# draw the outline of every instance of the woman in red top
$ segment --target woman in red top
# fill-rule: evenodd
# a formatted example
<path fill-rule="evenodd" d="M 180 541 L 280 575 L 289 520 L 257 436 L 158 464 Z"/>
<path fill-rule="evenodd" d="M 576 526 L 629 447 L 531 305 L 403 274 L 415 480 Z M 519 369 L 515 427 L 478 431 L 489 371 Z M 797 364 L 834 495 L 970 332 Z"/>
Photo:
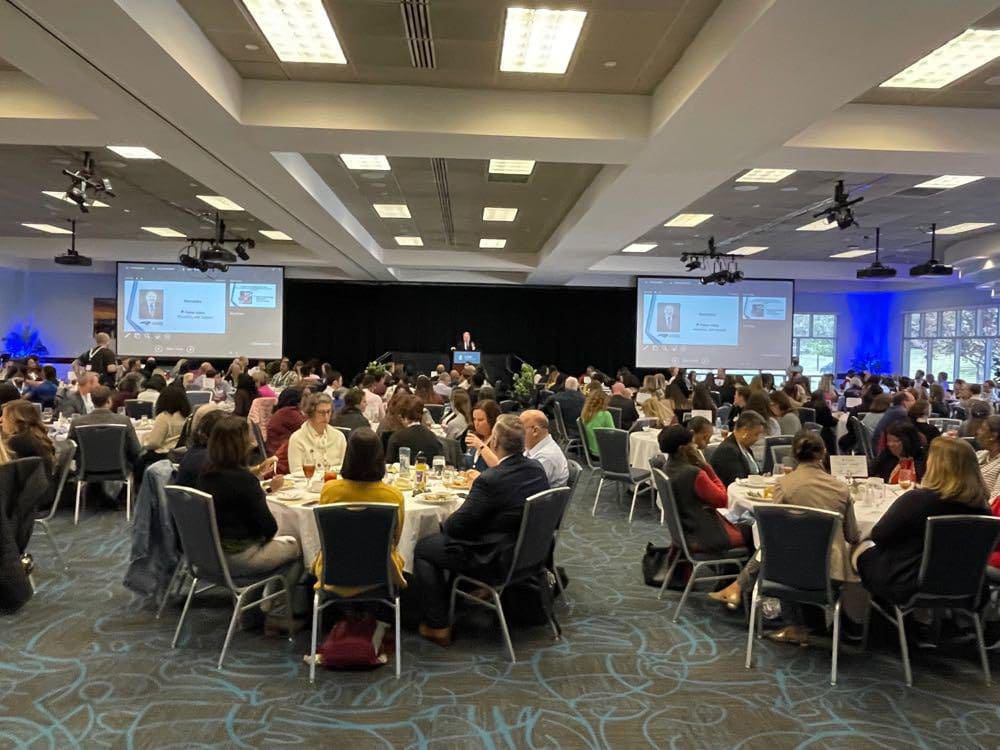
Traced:
<path fill-rule="evenodd" d="M 299 407 L 302 395 L 302 389 L 292 387 L 283 389 L 278 399 L 275 409 L 267 423 L 266 447 L 270 455 L 276 455 L 281 447 L 287 443 L 292 433 L 299 429 L 305 420 L 305 416 Z"/>

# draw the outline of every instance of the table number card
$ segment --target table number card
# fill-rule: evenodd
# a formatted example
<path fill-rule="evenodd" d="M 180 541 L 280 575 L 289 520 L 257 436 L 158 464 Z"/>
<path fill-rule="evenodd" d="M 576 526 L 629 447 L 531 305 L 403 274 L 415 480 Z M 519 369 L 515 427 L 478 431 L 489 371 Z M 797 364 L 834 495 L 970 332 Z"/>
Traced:
<path fill-rule="evenodd" d="M 706 419 L 711 423 L 713 422 L 713 412 L 710 410 L 696 410 L 698 409 L 690 411 L 690 416 L 691 418 L 700 416 Z"/>
<path fill-rule="evenodd" d="M 849 397 L 845 399 L 845 408 L 848 409 L 854 408 L 860 406 L 862 402 L 862 398 L 853 397 Z"/>
<path fill-rule="evenodd" d="M 868 468 L 867 457 L 864 455 L 838 455 L 836 456 L 830 456 L 831 474 L 836 477 L 868 478 Z"/>

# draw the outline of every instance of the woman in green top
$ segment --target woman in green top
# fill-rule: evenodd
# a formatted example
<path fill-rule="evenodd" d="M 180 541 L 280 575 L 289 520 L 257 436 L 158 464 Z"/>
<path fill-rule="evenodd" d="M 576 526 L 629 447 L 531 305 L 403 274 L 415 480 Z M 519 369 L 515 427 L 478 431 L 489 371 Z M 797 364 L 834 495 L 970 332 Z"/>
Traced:
<path fill-rule="evenodd" d="M 584 425 L 588 449 L 592 455 L 600 457 L 600 455 L 594 430 L 601 428 L 614 428 L 613 418 L 607 408 L 609 399 L 599 384 L 590 391 L 587 396 L 581 414 L 581 419 Z"/>

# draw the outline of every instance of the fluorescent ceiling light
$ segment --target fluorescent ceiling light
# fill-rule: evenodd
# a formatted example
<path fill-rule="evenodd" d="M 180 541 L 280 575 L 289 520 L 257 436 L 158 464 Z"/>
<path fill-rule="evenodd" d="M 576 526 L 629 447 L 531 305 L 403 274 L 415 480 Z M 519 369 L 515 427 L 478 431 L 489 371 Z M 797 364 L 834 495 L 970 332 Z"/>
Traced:
<path fill-rule="evenodd" d="M 842 259 L 856 258 L 874 254 L 875 250 L 867 250 L 855 249 L 833 254 L 828 257 L 833 258 L 844 258 Z"/>
<path fill-rule="evenodd" d="M 365 170 L 380 171 L 390 171 L 390 165 L 385 155 L 369 154 L 340 154 L 340 158 L 349 169 L 359 171 Z"/>
<path fill-rule="evenodd" d="M 698 225 L 711 218 L 714 214 L 694 213 L 683 213 L 676 216 L 664 224 L 665 227 L 693 227 Z"/>
<path fill-rule="evenodd" d="M 796 231 L 824 231 L 838 227 L 837 226 L 836 222 L 828 222 L 826 218 L 822 218 L 807 224 L 796 228 Z"/>
<path fill-rule="evenodd" d="M 622 249 L 622 253 L 646 253 L 657 247 L 657 243 L 633 243 Z"/>
<path fill-rule="evenodd" d="M 258 230 L 260 234 L 272 240 L 283 241 L 291 241 L 292 239 L 290 236 L 283 232 L 278 230 Z"/>
<path fill-rule="evenodd" d="M 216 209 L 222 211 L 244 211 L 242 207 L 233 201 L 223 196 L 209 195 L 197 195 L 196 197 Z"/>
<path fill-rule="evenodd" d="M 729 255 L 748 256 L 757 254 L 767 250 L 769 246 L 743 246 L 726 253 Z"/>
<path fill-rule="evenodd" d="M 937 229 L 936 232 L 939 235 L 952 235 L 980 229 L 996 225 L 992 222 L 970 222 L 968 223 L 961 223 Z"/>
<path fill-rule="evenodd" d="M 489 207 L 484 207 L 482 217 L 484 221 L 498 221 L 511 222 L 515 220 L 518 210 L 517 208 Z"/>
<path fill-rule="evenodd" d="M 22 226 L 39 231 L 52 234 L 72 234 L 71 230 L 49 224 L 22 223 Z"/>
<path fill-rule="evenodd" d="M 395 236 L 394 238 L 397 244 L 401 246 L 423 246 L 423 240 L 418 236 Z"/>
<path fill-rule="evenodd" d="M 757 183 L 776 183 L 793 174 L 798 170 L 791 169 L 782 169 L 756 168 L 750 170 L 735 180 L 736 182 Z"/>
<path fill-rule="evenodd" d="M 168 227 L 142 226 L 142 230 L 164 238 L 185 238 L 184 234 Z"/>
<path fill-rule="evenodd" d="M 410 212 L 406 204 L 373 204 L 373 208 L 381 218 L 411 218 Z"/>
<path fill-rule="evenodd" d="M 535 167 L 535 160 L 497 159 L 489 159 L 489 173 L 496 174 L 530 175 Z"/>
<path fill-rule="evenodd" d="M 958 187 L 983 179 L 982 176 L 944 175 L 925 181 L 914 186 L 915 188 L 936 189 L 949 189 Z"/>
<path fill-rule="evenodd" d="M 70 204 L 77 205 L 76 202 L 69 198 L 64 191 L 41 191 L 45 195 L 57 199 Z M 94 200 L 92 204 L 89 204 L 90 207 L 101 208 L 109 207 L 109 205 L 98 200 Z"/>
<path fill-rule="evenodd" d="M 499 239 L 481 238 L 479 241 L 479 247 L 483 249 L 501 249 L 506 246 L 507 240 L 505 239 Z"/>
<path fill-rule="evenodd" d="M 130 159 L 138 159 L 157 160 L 162 158 L 160 156 L 148 148 L 139 146 L 113 146 L 109 145 L 107 148 L 125 158 Z"/>
<path fill-rule="evenodd" d="M 992 29 L 969 29 L 930 53 L 883 83 L 880 87 L 891 87 L 925 89 L 939 89 L 981 67 L 1000 55 L 1000 30 Z"/>
<path fill-rule="evenodd" d="M 507 9 L 500 65 L 500 70 L 507 72 L 562 74 L 566 72 L 587 15 L 586 11 L 511 7 Z"/>
<path fill-rule="evenodd" d="M 322 0 L 242 0 L 279 59 L 284 62 L 342 64 L 347 62 L 338 38 L 332 26 Z"/>

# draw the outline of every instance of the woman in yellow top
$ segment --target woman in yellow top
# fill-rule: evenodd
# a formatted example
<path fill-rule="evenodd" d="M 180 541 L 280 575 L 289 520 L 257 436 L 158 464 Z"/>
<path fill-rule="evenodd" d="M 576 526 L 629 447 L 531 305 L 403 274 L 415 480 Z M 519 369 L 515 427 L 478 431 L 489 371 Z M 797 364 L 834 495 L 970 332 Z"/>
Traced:
<path fill-rule="evenodd" d="M 406 582 L 403 576 L 404 561 L 397 549 L 404 521 L 404 499 L 402 493 L 394 487 L 383 482 L 386 467 L 382 442 L 369 427 L 360 427 L 351 431 L 339 478 L 326 483 L 321 491 L 320 505 L 342 502 L 356 503 L 363 502 L 391 503 L 398 507 L 398 519 L 395 530 L 392 552 L 393 566 L 397 586 L 405 588 Z M 371 587 L 331 587 L 326 588 L 341 596 L 353 596 Z M 317 555 L 314 565 L 314 574 L 319 578 L 322 573 L 322 555 Z"/>
<path fill-rule="evenodd" d="M 586 398 L 581 414 L 581 419 L 584 425 L 588 448 L 591 454 L 599 457 L 600 455 L 594 430 L 601 428 L 614 428 L 613 418 L 608 410 L 609 398 L 600 386 L 591 389 Z"/>

